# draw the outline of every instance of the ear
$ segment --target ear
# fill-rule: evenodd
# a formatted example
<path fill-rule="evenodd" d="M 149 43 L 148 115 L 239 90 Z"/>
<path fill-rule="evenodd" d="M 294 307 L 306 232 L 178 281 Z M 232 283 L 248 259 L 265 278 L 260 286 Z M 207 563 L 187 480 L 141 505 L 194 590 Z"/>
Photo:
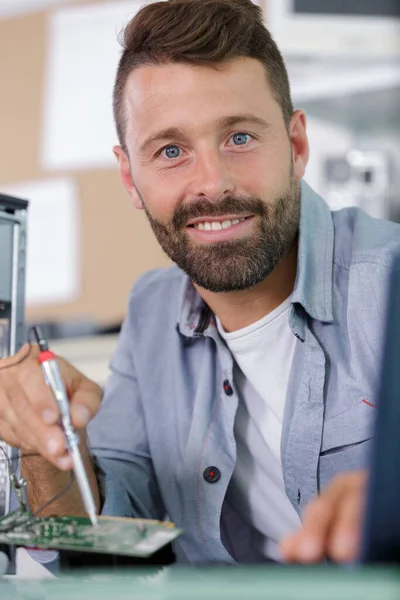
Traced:
<path fill-rule="evenodd" d="M 303 110 L 298 109 L 293 113 L 290 124 L 290 136 L 292 147 L 292 151 L 294 168 L 294 172 L 297 179 L 303 178 L 309 157 L 309 148 L 306 130 L 306 116 Z"/>
<path fill-rule="evenodd" d="M 130 167 L 129 159 L 127 155 L 123 149 L 119 146 L 113 146 L 113 152 L 117 159 L 119 167 L 121 181 L 124 187 L 130 196 L 132 200 L 135 207 L 140 210 L 143 209 L 143 204 L 141 199 L 133 182 Z"/>

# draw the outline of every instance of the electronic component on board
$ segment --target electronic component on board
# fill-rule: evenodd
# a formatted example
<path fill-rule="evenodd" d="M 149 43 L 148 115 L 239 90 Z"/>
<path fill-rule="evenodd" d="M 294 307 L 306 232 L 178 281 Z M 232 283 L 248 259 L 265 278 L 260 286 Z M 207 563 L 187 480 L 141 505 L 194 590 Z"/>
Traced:
<path fill-rule="evenodd" d="M 73 550 L 81 552 L 102 553 L 117 555 L 124 555 L 145 558 L 150 556 L 161 548 L 175 539 L 183 532 L 172 523 L 138 519 L 111 517 L 99 517 L 97 526 L 93 527 L 89 518 L 68 516 L 58 517 L 38 517 L 20 509 L 9 514 L 0 520 L 0 543 L 33 548 L 63 550 Z"/>

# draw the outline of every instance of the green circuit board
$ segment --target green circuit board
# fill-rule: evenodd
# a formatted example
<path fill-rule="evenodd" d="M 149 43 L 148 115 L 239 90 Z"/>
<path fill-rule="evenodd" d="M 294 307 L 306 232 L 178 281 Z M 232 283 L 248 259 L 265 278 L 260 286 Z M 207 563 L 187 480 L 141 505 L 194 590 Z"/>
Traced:
<path fill-rule="evenodd" d="M 68 516 L 62 517 L 33 517 L 30 513 L 17 510 L 0 519 L 0 543 L 31 548 L 66 550 L 134 556 L 144 558 L 150 556 L 159 549 L 179 536 L 183 532 L 172 523 L 155 521 L 125 518 L 99 517 L 97 525 L 93 526 L 89 518 Z"/>

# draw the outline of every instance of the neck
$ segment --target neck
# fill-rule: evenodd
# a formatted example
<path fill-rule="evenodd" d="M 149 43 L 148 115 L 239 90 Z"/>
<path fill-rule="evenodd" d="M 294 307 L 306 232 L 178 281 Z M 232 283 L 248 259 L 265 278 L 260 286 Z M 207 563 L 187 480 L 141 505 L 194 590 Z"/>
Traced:
<path fill-rule="evenodd" d="M 264 280 L 252 288 L 242 291 L 223 293 L 214 293 L 195 285 L 198 292 L 206 303 L 221 322 L 226 332 L 232 332 L 252 324 L 267 315 L 280 305 L 293 292 L 297 268 L 297 237 L 296 241 L 271 274 Z"/>

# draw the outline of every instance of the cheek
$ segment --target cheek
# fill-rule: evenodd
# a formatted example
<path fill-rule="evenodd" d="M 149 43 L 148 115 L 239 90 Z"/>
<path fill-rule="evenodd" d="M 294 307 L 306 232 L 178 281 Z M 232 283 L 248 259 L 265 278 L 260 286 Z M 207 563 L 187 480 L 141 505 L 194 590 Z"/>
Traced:
<path fill-rule="evenodd" d="M 290 158 L 289 149 L 276 146 L 265 149 L 261 152 L 249 153 L 246 156 L 242 155 L 239 160 L 235 160 L 236 164 L 231 165 L 235 169 L 240 187 L 248 194 L 255 196 L 259 196 L 277 193 L 287 187 L 290 174 Z"/>
<path fill-rule="evenodd" d="M 150 213 L 154 218 L 164 223 L 170 222 L 176 208 L 178 195 L 176 187 L 167 181 L 165 177 L 159 178 L 153 174 L 147 176 L 144 174 L 137 178 L 135 182 L 143 202 Z"/>

